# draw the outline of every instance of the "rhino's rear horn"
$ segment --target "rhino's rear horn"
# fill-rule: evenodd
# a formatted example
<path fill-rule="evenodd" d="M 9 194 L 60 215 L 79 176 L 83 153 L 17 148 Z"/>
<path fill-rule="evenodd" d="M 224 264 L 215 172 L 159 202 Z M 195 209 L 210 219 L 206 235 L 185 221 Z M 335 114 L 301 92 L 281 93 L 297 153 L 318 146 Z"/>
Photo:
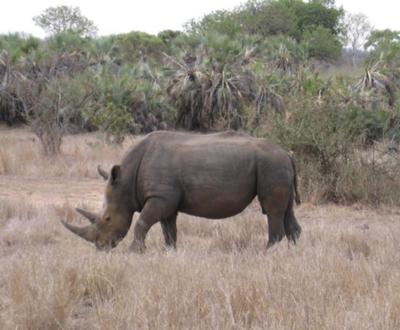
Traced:
<path fill-rule="evenodd" d="M 75 234 L 86 240 L 90 242 L 95 242 L 97 237 L 97 230 L 94 225 L 90 225 L 85 227 L 78 227 L 70 224 L 62 220 L 62 224 L 69 230 Z"/>
<path fill-rule="evenodd" d="M 108 180 L 109 176 L 109 175 L 104 169 L 103 170 L 99 164 L 97 168 L 97 169 L 100 176 L 102 176 L 104 180 Z"/>
<path fill-rule="evenodd" d="M 100 218 L 98 215 L 82 209 L 78 208 L 75 209 L 75 210 L 86 218 L 93 224 L 97 222 Z"/>

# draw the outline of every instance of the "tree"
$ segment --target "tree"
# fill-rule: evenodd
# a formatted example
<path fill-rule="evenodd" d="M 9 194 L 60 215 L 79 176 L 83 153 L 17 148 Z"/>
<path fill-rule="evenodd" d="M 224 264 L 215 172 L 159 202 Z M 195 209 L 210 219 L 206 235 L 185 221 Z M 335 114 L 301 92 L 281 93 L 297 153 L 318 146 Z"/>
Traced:
<path fill-rule="evenodd" d="M 43 86 L 37 87 L 34 81 L 28 81 L 20 83 L 20 93 L 26 107 L 25 116 L 27 123 L 40 141 L 46 156 L 54 156 L 60 154 L 61 150 L 62 137 L 72 128 L 72 119 L 80 116 L 79 112 L 84 108 L 89 101 L 91 91 L 89 83 L 78 76 L 74 78 L 64 76 L 52 78 Z"/>
<path fill-rule="evenodd" d="M 250 0 L 232 10 L 225 10 L 214 12 L 204 16 L 200 21 L 192 20 L 186 26 L 186 31 L 190 34 L 196 34 L 205 35 L 210 33 L 215 33 L 226 35 L 230 38 L 236 38 L 248 35 L 262 37 L 285 35 L 294 38 L 299 42 L 303 40 L 305 35 L 319 27 L 326 29 L 335 38 L 335 47 L 337 43 L 336 37 L 341 33 L 341 27 L 340 20 L 344 12 L 342 8 L 335 8 L 335 0 L 311 0 L 307 3 L 302 0 Z"/>
<path fill-rule="evenodd" d="M 383 60 L 387 63 L 398 63 L 400 60 L 400 32 L 387 29 L 385 30 L 373 30 L 370 34 L 364 46 L 365 49 L 370 50 L 370 60 L 375 61 L 379 59 Z"/>
<path fill-rule="evenodd" d="M 15 97 L 18 101 L 21 108 L 24 120 L 40 140 L 45 154 L 49 156 L 60 154 L 62 138 L 65 134 L 83 126 L 82 114 L 85 108 L 90 106 L 90 99 L 93 92 L 92 79 L 81 73 L 88 69 L 89 63 L 81 54 L 75 52 L 70 54 L 31 54 L 13 68 L 12 75 L 16 78 L 12 81 Z"/>
<path fill-rule="evenodd" d="M 362 47 L 366 41 L 367 36 L 368 36 L 372 29 L 372 26 L 366 15 L 360 13 L 354 14 L 350 13 L 346 13 L 344 18 L 345 36 L 347 41 L 353 52 L 362 48 Z"/>
<path fill-rule="evenodd" d="M 333 35 L 337 35 L 341 32 L 340 29 L 340 19 L 343 14 L 343 10 L 334 7 L 334 1 L 325 1 L 316 0 L 306 3 L 302 1 L 295 1 L 289 2 L 289 6 L 294 12 L 297 18 L 298 22 L 298 31 L 304 32 L 308 30 L 312 30 L 320 26 L 325 28 L 329 30 Z"/>
<path fill-rule="evenodd" d="M 340 56 L 342 45 L 338 38 L 328 29 L 321 26 L 319 26 L 313 30 L 309 30 L 305 32 L 303 38 L 304 38 L 303 43 L 306 50 L 308 50 L 309 56 L 317 59 L 324 60 L 332 60 L 337 58 Z"/>
<path fill-rule="evenodd" d="M 79 7 L 57 6 L 59 7 L 50 7 L 46 9 L 43 13 L 37 16 L 33 17 L 33 21 L 39 26 L 44 29 L 47 33 L 52 34 L 56 34 L 62 32 L 73 32 L 86 37 L 92 36 L 96 34 L 97 28 L 91 20 L 82 15 Z"/>
<path fill-rule="evenodd" d="M 283 34 L 293 36 L 297 34 L 297 17 L 284 1 L 277 1 L 273 2 L 267 1 L 249 1 L 237 11 L 235 21 L 239 23 L 245 32 L 251 34 L 255 34 L 263 36 L 278 35 Z"/>
<path fill-rule="evenodd" d="M 350 48 L 352 52 L 353 64 L 354 65 L 356 61 L 358 52 L 362 47 L 366 41 L 367 36 L 369 35 L 372 29 L 372 26 L 367 17 L 367 16 L 361 13 L 354 14 L 350 13 L 346 13 L 345 17 L 343 22 L 345 31 L 344 32 L 344 36 L 345 40 Z"/>
<path fill-rule="evenodd" d="M 206 34 L 210 32 L 215 33 L 226 35 L 233 38 L 234 37 L 241 32 L 241 27 L 234 14 L 232 11 L 224 10 L 219 10 L 206 15 L 198 21 L 194 20 L 191 20 L 185 24 L 185 30 L 190 33 L 199 34 Z"/>

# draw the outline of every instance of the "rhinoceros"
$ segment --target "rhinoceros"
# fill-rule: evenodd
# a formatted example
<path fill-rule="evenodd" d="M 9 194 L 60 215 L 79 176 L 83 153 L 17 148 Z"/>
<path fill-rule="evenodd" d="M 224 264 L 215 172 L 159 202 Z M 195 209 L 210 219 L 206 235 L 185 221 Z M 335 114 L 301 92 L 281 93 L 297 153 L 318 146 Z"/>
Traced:
<path fill-rule="evenodd" d="M 292 157 L 279 146 L 264 139 L 251 137 L 247 135 L 230 131 L 220 133 L 204 134 L 164 131 L 152 132 L 139 141 L 123 159 L 120 165 L 114 165 L 109 173 L 98 167 L 99 173 L 107 182 L 105 190 L 105 200 L 102 214 L 98 215 L 81 209 L 76 210 L 92 223 L 85 227 L 78 227 L 63 221 L 66 228 L 95 245 L 100 250 L 111 250 L 122 240 L 129 230 L 134 212 L 140 212 L 140 216 L 134 228 L 134 239 L 131 247 L 132 251 L 142 253 L 145 249 L 145 238 L 148 231 L 155 223 L 160 222 L 167 247 L 175 248 L 177 240 L 177 228 L 176 221 L 178 212 L 211 219 L 220 219 L 233 216 L 243 211 L 257 195 L 263 214 L 267 214 L 269 235 L 267 247 L 279 241 L 286 235 L 288 240 L 295 243 L 301 232 L 301 228 L 296 219 L 293 211 L 294 201 L 300 203 L 297 185 L 296 168 Z"/>

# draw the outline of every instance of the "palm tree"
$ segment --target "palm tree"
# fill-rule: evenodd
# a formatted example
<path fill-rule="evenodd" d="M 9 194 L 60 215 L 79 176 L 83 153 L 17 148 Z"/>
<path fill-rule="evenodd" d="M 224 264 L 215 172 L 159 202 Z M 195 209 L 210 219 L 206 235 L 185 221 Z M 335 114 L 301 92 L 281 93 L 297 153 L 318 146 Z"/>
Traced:
<path fill-rule="evenodd" d="M 226 127 L 236 129 L 245 126 L 247 114 L 245 109 L 254 108 L 258 118 L 263 109 L 270 107 L 279 112 L 284 112 L 284 107 L 282 98 L 271 90 L 267 84 L 248 68 L 256 62 L 255 48 L 247 48 L 238 55 L 233 57 L 228 61 L 217 60 L 212 57 L 212 52 L 203 43 L 195 55 L 186 56 L 185 60 L 178 60 L 166 55 L 173 69 L 171 74 L 172 78 L 167 90 L 173 104 L 177 109 L 176 126 L 191 130 L 205 130 Z"/>
<path fill-rule="evenodd" d="M 389 76 L 382 73 L 381 70 L 382 63 L 383 62 L 379 61 L 374 64 L 370 66 L 368 65 L 365 67 L 363 75 L 361 76 L 353 87 L 353 91 L 357 92 L 366 93 L 373 91 L 379 92 L 382 91 L 386 92 L 388 99 L 388 106 L 393 107 L 396 99 L 395 90 L 395 85 L 393 81 Z"/>

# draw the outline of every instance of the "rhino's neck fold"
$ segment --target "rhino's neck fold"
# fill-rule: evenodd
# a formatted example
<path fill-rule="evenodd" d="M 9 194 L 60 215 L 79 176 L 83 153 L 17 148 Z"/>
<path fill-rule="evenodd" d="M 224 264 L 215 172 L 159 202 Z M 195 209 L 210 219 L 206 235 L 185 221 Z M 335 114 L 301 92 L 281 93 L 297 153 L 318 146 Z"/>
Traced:
<path fill-rule="evenodd" d="M 143 199 L 141 195 L 141 190 L 139 186 L 139 181 L 140 169 L 145 152 L 146 144 L 146 140 L 144 140 L 139 142 L 137 146 L 128 153 L 125 157 L 122 162 L 122 166 L 125 173 L 124 182 L 126 193 L 129 199 L 128 203 L 132 205 L 134 211 L 140 212 L 143 207 Z"/>

